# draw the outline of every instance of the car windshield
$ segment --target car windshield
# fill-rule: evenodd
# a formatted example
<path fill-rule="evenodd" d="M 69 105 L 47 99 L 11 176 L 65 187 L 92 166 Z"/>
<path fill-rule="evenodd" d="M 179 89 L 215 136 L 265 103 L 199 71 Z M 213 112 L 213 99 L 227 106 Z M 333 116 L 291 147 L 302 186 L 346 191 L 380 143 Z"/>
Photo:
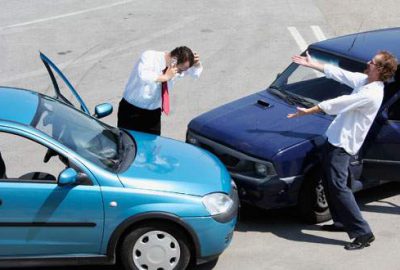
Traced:
<path fill-rule="evenodd" d="M 105 169 L 112 171 L 116 171 L 121 163 L 124 157 L 123 137 L 124 133 L 118 129 L 109 126 L 71 107 L 53 99 L 43 96 L 41 96 L 38 110 L 31 125 L 37 129 L 45 133 L 80 155 L 84 158 L 96 164 Z"/>
<path fill-rule="evenodd" d="M 292 63 L 272 84 L 268 90 L 271 93 L 283 99 L 291 104 L 300 104 L 307 107 L 311 107 L 324 100 L 331 99 L 343 95 L 352 93 L 352 89 L 331 79 L 327 79 L 324 73 Z M 310 56 L 320 62 L 331 64 L 353 72 L 362 72 L 366 68 L 365 64 L 345 58 L 330 54 L 314 50 L 309 50 Z"/>

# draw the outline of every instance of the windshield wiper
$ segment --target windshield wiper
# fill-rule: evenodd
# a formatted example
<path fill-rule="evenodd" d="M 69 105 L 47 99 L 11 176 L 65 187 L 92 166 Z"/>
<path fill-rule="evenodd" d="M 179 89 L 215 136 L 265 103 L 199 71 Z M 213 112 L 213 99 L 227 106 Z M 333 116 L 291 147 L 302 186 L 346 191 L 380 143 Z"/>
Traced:
<path fill-rule="evenodd" d="M 287 93 L 288 95 L 288 99 L 289 99 L 295 103 L 302 105 L 308 106 L 309 107 L 313 107 L 314 105 L 315 104 L 305 99 L 295 95 Z"/>
<path fill-rule="evenodd" d="M 283 100 L 287 103 L 291 105 L 295 105 L 295 102 L 289 98 L 289 97 L 288 93 L 284 90 L 274 85 L 273 85 L 268 88 L 277 91 L 268 91 L 272 94 L 278 97 Z"/>
<path fill-rule="evenodd" d="M 273 85 L 268 88 L 278 91 L 270 91 L 271 93 L 287 102 L 288 104 L 292 105 L 299 104 L 305 106 L 311 107 L 315 104 L 307 100 L 296 95 L 294 95 L 274 85 Z"/>

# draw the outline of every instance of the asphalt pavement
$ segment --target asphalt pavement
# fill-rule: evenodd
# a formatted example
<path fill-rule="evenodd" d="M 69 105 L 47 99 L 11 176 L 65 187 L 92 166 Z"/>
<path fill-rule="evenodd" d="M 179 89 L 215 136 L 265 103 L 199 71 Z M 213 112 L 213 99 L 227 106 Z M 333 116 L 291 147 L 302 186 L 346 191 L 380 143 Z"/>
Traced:
<path fill-rule="evenodd" d="M 200 80 L 186 79 L 178 82 L 171 94 L 171 114 L 162 120 L 162 135 L 184 141 L 187 123 L 197 115 L 228 102 L 266 88 L 283 68 L 289 64 L 291 55 L 299 53 L 309 44 L 323 39 L 360 31 L 399 26 L 400 21 L 398 1 L 351 0 L 347 1 L 307 0 L 274 1 L 238 0 L 201 0 L 152 1 L 84 0 L 54 1 L 50 0 L 33 1 L 27 0 L 12 1 L 0 0 L 0 85 L 23 87 L 52 95 L 51 82 L 39 58 L 39 51 L 43 52 L 57 64 L 69 78 L 91 110 L 99 103 L 108 102 L 114 105 L 114 113 L 103 120 L 115 126 L 117 107 L 134 62 L 144 50 L 151 49 L 168 51 L 180 45 L 187 45 L 200 54 L 204 69 Z M 248 208 L 244 209 L 231 245 L 214 265 L 201 266 L 197 269 L 266 269 L 270 270 L 293 269 L 343 269 L 349 267 L 353 270 L 378 269 L 399 269 L 400 232 L 400 184 L 390 184 L 360 193 L 358 197 L 365 218 L 369 221 L 377 239 L 370 247 L 363 250 L 350 252 L 343 249 L 343 245 L 348 239 L 344 233 L 322 232 L 317 225 L 303 225 L 287 210 L 267 212 Z M 86 267 L 50 268 L 59 270 L 64 269 L 85 270 L 94 269 L 105 270 L 118 269 L 114 267 Z"/>

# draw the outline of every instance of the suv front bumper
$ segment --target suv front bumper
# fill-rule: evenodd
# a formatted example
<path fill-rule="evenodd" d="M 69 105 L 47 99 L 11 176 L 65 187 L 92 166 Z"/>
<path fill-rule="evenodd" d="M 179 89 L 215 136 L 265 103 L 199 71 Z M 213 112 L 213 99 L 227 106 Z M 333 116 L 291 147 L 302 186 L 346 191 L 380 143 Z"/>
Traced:
<path fill-rule="evenodd" d="M 297 176 L 284 178 L 280 178 L 276 173 L 274 168 L 270 169 L 271 174 L 266 176 L 261 177 L 254 174 L 240 172 L 246 162 L 269 165 L 269 167 L 274 166 L 270 162 L 249 156 L 245 154 L 211 140 L 188 130 L 187 137 L 187 142 L 207 150 L 218 157 L 224 163 L 236 184 L 238 188 L 239 197 L 241 201 L 266 209 L 279 208 L 296 205 L 298 196 L 300 189 L 303 176 Z"/>
<path fill-rule="evenodd" d="M 241 201 L 261 208 L 268 209 L 280 208 L 297 205 L 298 196 L 303 178 L 302 176 L 286 178 L 279 178 L 277 175 L 265 181 L 252 181 L 248 179 L 238 178 L 231 174 L 238 187 L 239 196 Z"/>

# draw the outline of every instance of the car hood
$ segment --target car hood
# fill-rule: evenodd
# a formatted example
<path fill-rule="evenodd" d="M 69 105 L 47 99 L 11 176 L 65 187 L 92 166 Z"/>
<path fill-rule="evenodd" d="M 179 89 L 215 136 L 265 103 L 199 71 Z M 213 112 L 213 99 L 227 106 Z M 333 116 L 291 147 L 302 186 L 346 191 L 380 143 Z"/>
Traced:
<path fill-rule="evenodd" d="M 137 149 L 135 159 L 129 168 L 118 175 L 124 186 L 133 188 L 172 192 L 200 196 L 214 192 L 222 192 L 229 193 L 231 189 L 231 182 L 229 174 L 221 162 L 213 155 L 201 149 L 191 145 L 171 139 L 159 136 L 138 132 L 128 131 L 135 139 Z"/>
<path fill-rule="evenodd" d="M 287 119 L 287 114 L 292 113 L 296 111 L 296 105 L 292 105 L 275 96 L 265 90 L 230 103 L 206 113 L 192 120 L 189 124 L 189 130 L 195 133 L 244 153 L 256 157 L 264 159 L 272 159 L 274 155 L 286 148 L 307 140 L 323 135 L 331 121 L 332 117 L 320 114 L 304 116 L 292 119 Z"/>

